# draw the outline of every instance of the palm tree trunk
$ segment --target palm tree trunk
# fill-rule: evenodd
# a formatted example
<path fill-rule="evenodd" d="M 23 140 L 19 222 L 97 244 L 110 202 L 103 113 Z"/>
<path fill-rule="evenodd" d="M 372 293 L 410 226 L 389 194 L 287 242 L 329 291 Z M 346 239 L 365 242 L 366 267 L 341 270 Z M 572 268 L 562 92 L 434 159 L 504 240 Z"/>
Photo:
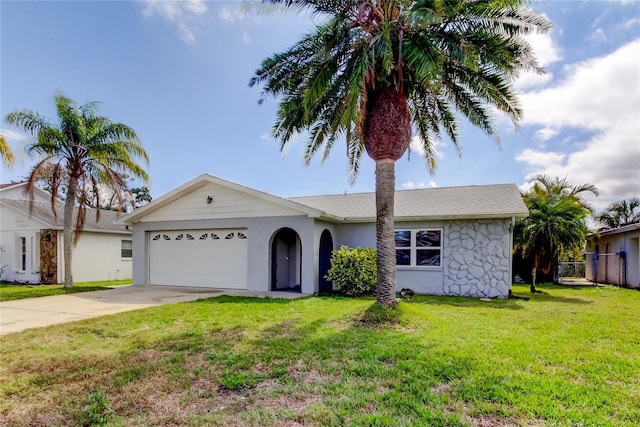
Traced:
<path fill-rule="evenodd" d="M 75 206 L 75 202 L 77 190 L 77 178 L 71 177 L 69 180 L 65 203 L 64 212 L 63 247 L 64 257 L 64 284 L 65 288 L 73 288 L 72 265 L 73 226 L 73 215 Z"/>
<path fill-rule="evenodd" d="M 536 274 L 537 270 L 535 266 L 532 269 L 532 276 L 530 288 L 531 293 L 535 293 L 537 292 L 536 287 Z"/>
<path fill-rule="evenodd" d="M 391 159 L 376 160 L 376 214 L 377 218 L 376 225 L 377 253 L 377 303 L 387 307 L 393 307 L 397 305 L 395 293 L 396 283 L 396 262 L 394 232 L 394 207 L 395 185 L 395 160 Z"/>

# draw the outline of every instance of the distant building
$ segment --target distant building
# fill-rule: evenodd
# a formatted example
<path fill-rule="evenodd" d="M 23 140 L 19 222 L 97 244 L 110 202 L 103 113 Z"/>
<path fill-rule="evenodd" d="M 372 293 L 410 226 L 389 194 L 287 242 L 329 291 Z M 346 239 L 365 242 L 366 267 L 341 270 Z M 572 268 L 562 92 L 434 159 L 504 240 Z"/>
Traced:
<path fill-rule="evenodd" d="M 594 282 L 619 285 L 635 288 L 640 287 L 640 224 L 632 224 L 596 233 L 587 236 L 586 251 L 586 278 Z"/>

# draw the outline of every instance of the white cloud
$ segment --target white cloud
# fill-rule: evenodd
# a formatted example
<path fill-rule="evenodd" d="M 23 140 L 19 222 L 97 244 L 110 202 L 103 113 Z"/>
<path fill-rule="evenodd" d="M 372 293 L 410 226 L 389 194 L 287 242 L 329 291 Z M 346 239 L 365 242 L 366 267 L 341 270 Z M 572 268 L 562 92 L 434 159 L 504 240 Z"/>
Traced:
<path fill-rule="evenodd" d="M 527 149 L 518 154 L 515 159 L 526 164 L 530 173 L 527 177 L 539 173 L 568 178 L 569 182 L 575 184 L 590 183 L 596 185 L 602 194 L 596 205 L 605 205 L 611 201 L 637 196 L 640 192 L 640 73 L 640 38 L 605 56 L 595 58 L 566 67 L 570 75 L 556 86 L 526 93 L 521 98 L 525 115 L 523 125 L 540 125 L 547 129 L 570 131 L 574 129 L 581 134 L 572 140 L 579 143 L 575 152 L 562 152 L 558 146 L 546 151 Z"/>
<path fill-rule="evenodd" d="M 555 129 L 546 127 L 535 132 L 534 138 L 538 141 L 544 142 L 549 140 L 555 136 L 559 133 L 559 131 Z"/>
<path fill-rule="evenodd" d="M 527 36 L 526 39 L 531 46 L 540 66 L 546 67 L 562 59 L 562 53 L 560 48 L 555 42 L 552 36 L 551 32 L 543 34 L 532 34 Z M 544 86 L 553 80 L 553 75 L 548 72 L 544 74 L 537 74 L 532 72 L 528 72 L 521 75 L 515 83 L 516 87 L 521 90 L 527 88 Z"/>
<path fill-rule="evenodd" d="M 623 27 L 628 29 L 635 25 L 639 25 L 640 23 L 640 19 L 638 18 L 635 18 L 628 20 L 623 23 Z"/>
<path fill-rule="evenodd" d="M 411 140 L 410 145 L 410 150 L 423 157 L 425 156 L 425 152 L 423 146 L 423 141 L 421 137 L 417 135 L 414 135 Z M 443 158 L 444 154 L 439 148 L 443 146 L 443 142 L 439 140 L 434 140 L 434 145 L 433 150 L 435 154 L 436 158 Z"/>
<path fill-rule="evenodd" d="M 7 140 L 17 142 L 22 142 L 26 141 L 29 137 L 27 135 L 8 129 L 0 129 L 0 135 L 3 135 Z"/>
<path fill-rule="evenodd" d="M 206 0 L 200 0 L 164 1 L 162 0 L 142 0 L 145 5 L 143 12 L 143 16 L 148 17 L 158 15 L 166 20 L 175 24 L 178 28 L 178 36 L 185 42 L 190 44 L 195 43 L 196 39 L 194 29 L 198 21 L 198 17 L 206 13 L 207 9 Z"/>
<path fill-rule="evenodd" d="M 242 37 L 244 43 L 246 44 L 250 44 L 252 40 L 248 33 L 247 32 L 243 32 Z"/>
<path fill-rule="evenodd" d="M 415 189 L 430 188 L 434 188 L 438 187 L 437 183 L 436 182 L 432 180 L 427 183 L 423 182 L 418 182 L 408 181 L 401 184 L 402 188 L 405 189 Z"/>
<path fill-rule="evenodd" d="M 602 28 L 598 28 L 593 31 L 593 32 L 589 38 L 589 40 L 596 41 L 600 41 L 604 42 L 608 41 L 608 40 L 604 31 Z"/>
<path fill-rule="evenodd" d="M 219 7 L 218 12 L 218 18 L 224 22 L 232 24 L 236 22 L 240 21 L 244 19 L 246 15 L 246 11 L 241 7 L 232 7 L 224 5 L 224 6 Z"/>

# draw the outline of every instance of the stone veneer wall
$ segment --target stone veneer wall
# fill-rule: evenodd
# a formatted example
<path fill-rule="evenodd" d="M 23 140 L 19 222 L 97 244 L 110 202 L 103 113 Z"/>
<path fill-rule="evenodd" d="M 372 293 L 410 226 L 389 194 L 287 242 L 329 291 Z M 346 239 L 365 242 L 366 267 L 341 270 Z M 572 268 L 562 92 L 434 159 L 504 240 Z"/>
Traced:
<path fill-rule="evenodd" d="M 474 221 L 451 221 L 446 224 L 444 230 L 444 295 L 451 295 L 496 298 L 506 298 L 511 285 L 510 266 L 512 255 L 510 241 L 509 220 L 476 220 Z"/>

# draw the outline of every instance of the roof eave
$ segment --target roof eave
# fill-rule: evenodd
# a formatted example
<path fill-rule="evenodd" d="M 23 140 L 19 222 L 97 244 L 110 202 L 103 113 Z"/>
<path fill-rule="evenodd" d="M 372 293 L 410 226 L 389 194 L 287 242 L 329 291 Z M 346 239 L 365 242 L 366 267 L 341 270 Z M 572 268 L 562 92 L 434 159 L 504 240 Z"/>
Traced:
<path fill-rule="evenodd" d="M 462 220 L 487 219 L 506 219 L 527 217 L 529 213 L 518 212 L 513 213 L 482 214 L 464 215 L 444 215 L 422 216 L 395 216 L 394 220 L 406 222 L 415 221 L 439 221 Z M 346 223 L 376 222 L 376 217 L 349 217 L 342 220 Z"/>

